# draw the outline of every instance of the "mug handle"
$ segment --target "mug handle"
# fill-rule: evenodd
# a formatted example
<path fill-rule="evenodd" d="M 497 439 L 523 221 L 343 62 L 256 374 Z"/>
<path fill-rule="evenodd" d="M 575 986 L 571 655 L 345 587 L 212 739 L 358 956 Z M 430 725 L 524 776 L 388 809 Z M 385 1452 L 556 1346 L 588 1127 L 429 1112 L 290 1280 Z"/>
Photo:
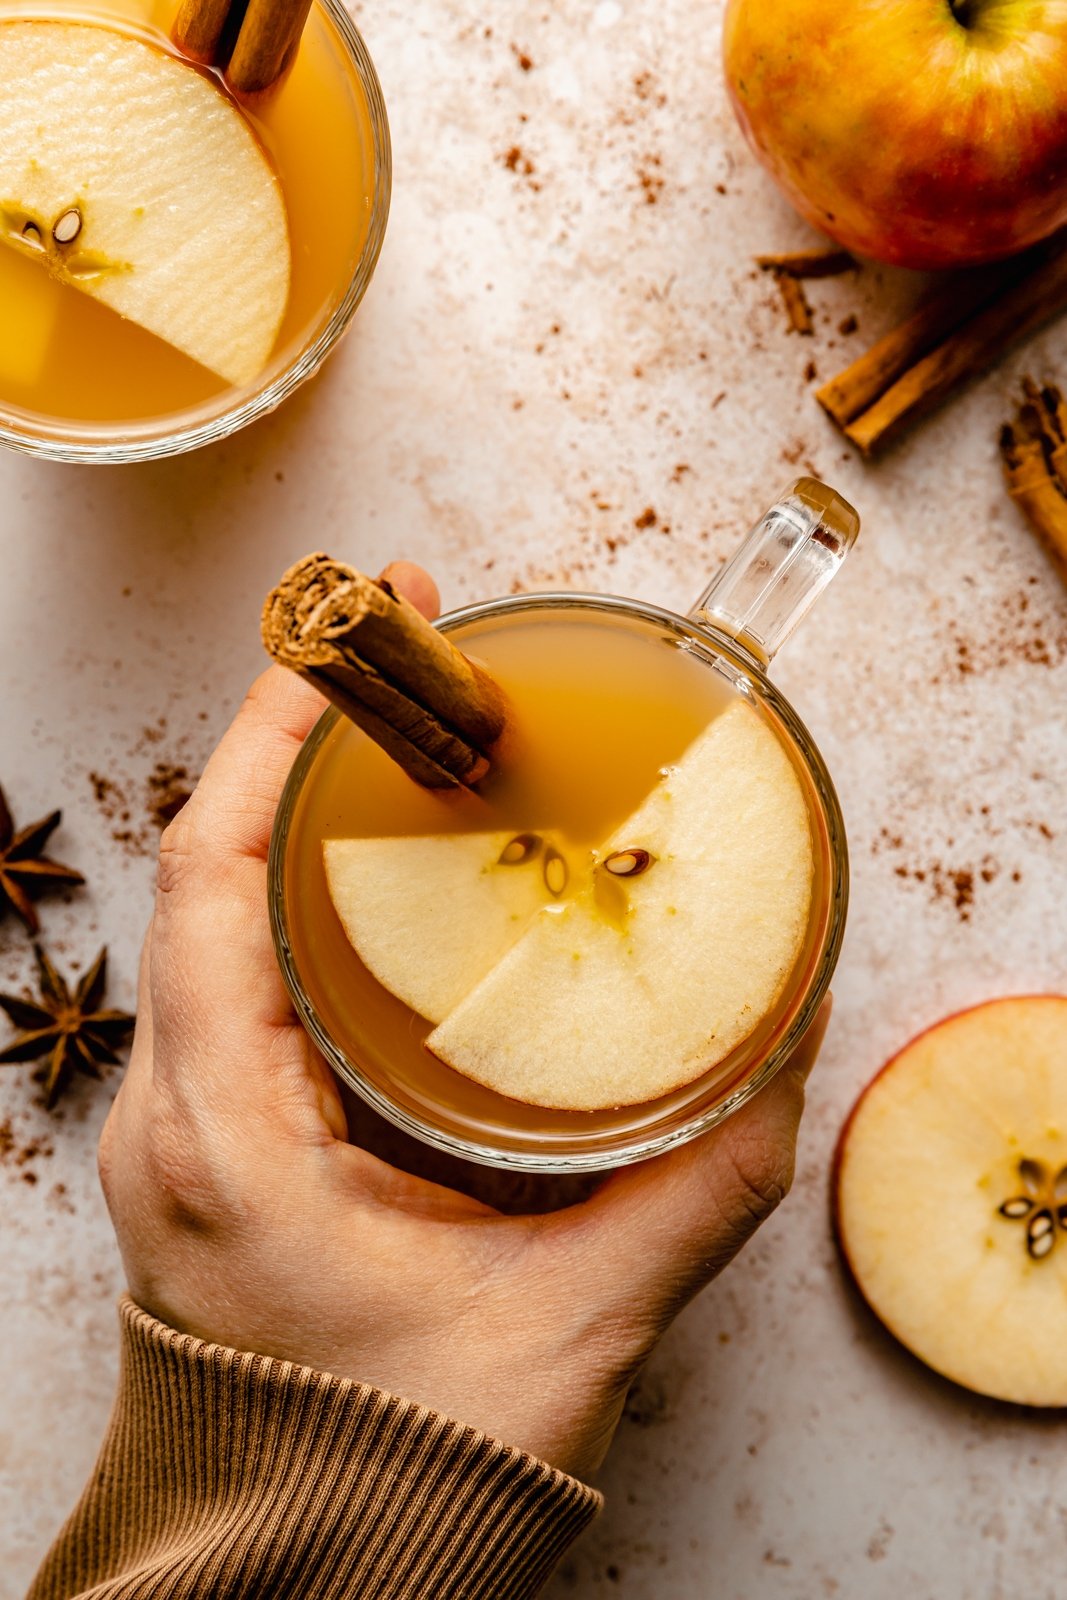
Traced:
<path fill-rule="evenodd" d="M 835 574 L 858 535 L 861 520 L 852 506 L 832 488 L 811 477 L 799 479 L 761 518 L 689 612 L 691 618 L 731 637 L 765 667 Z"/>

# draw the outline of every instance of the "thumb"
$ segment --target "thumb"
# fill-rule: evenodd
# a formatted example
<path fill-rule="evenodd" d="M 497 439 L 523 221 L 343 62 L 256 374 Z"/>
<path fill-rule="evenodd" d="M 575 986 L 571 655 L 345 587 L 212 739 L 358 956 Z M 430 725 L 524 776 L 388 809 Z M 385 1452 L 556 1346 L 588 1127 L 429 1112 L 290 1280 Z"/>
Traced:
<path fill-rule="evenodd" d="M 730 1261 L 786 1194 L 792 1181 L 797 1133 L 804 1102 L 804 1086 L 821 1046 L 831 1010 L 828 999 L 789 1060 L 763 1090 L 719 1127 L 675 1151 L 617 1173 L 571 1215 L 579 1233 L 570 1240 L 584 1278 L 594 1274 L 609 1302 L 638 1310 L 657 1332 L 685 1303 Z"/>

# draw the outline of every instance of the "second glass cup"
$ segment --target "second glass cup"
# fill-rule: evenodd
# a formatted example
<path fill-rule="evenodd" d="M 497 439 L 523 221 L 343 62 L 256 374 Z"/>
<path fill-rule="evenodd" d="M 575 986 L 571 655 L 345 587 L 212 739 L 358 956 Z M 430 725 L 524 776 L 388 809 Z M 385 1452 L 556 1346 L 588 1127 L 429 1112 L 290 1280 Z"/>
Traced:
<path fill-rule="evenodd" d="M 279 961 L 301 1019 L 338 1074 L 379 1112 L 409 1133 L 457 1156 L 503 1168 L 547 1172 L 594 1171 L 652 1156 L 715 1125 L 755 1094 L 795 1048 L 827 992 L 843 935 L 849 881 L 844 829 L 831 779 L 803 723 L 765 675 L 766 664 L 841 563 L 859 528 L 856 514 L 832 490 L 805 478 L 770 510 L 685 619 L 639 601 L 597 595 L 532 594 L 470 606 L 438 624 L 463 650 L 488 666 L 515 707 L 522 745 L 480 810 L 460 815 L 439 792 L 422 790 L 335 709 L 324 713 L 298 758 L 279 808 L 270 858 L 270 908 Z M 786 974 L 764 1011 L 742 1023 L 735 1045 L 668 1091 L 601 1109 L 554 1109 L 500 1092 L 449 1066 L 425 1045 L 432 1026 L 379 983 L 355 953 L 331 899 L 324 862 L 324 841 L 374 840 L 373 856 L 390 867 L 373 891 L 401 937 L 388 958 L 416 970 L 432 947 L 471 938 L 468 908 L 436 896 L 419 876 L 450 852 L 424 842 L 489 829 L 505 840 L 505 862 L 535 850 L 548 880 L 551 837 L 563 840 L 575 882 L 600 845 L 678 765 L 702 733 L 738 704 L 764 731 L 748 789 L 753 814 L 701 817 L 702 830 L 736 833 L 743 857 L 745 829 L 796 828 L 771 793 L 781 795 L 781 771 L 791 768 L 810 839 L 810 894 Z M 604 1049 L 627 1052 L 627 1030 L 639 1030 L 646 1059 L 688 998 L 680 972 L 665 972 L 659 991 L 637 997 L 608 989 L 626 982 L 621 941 L 618 973 L 609 961 L 578 968 L 586 948 L 575 948 L 552 1071 L 566 1083 L 568 1046 L 608 1017 Z M 701 933 L 685 950 L 705 970 L 760 962 L 763 920 L 797 916 L 786 856 L 781 881 L 753 882 L 751 900 L 764 908 L 753 921 L 728 856 L 718 869 L 734 876 L 732 922 L 716 908 L 722 877 L 687 878 L 683 851 L 672 867 L 678 890 L 658 912 Z M 603 915 L 625 930 L 612 898 L 639 860 L 617 859 L 604 875 Z M 498 1020 L 506 1037 L 546 1007 L 515 990 Z"/>
<path fill-rule="evenodd" d="M 382 245 L 390 202 L 391 166 L 389 131 L 381 89 L 367 49 L 340 0 L 314 0 L 294 64 L 278 88 L 242 114 L 274 167 L 285 203 L 292 251 L 288 306 L 270 357 L 252 382 L 234 386 L 75 288 L 53 282 L 27 251 L 0 242 L 0 442 L 33 454 L 64 461 L 118 463 L 166 457 L 223 438 L 273 409 L 316 371 L 345 331 L 370 281 Z M 131 37 L 173 56 L 168 34 L 177 0 L 0 0 L 0 23 L 35 21 L 89 25 Z M 10 228 L 19 217 L 3 204 L 12 198 L 0 193 L 0 224 Z M 220 217 L 220 232 L 240 230 L 240 218 Z M 137 149 L 137 129 L 131 122 L 129 144 Z M 153 174 L 147 173 L 145 191 L 154 195 Z M 0 104 L 0 140 L 5 112 Z"/>

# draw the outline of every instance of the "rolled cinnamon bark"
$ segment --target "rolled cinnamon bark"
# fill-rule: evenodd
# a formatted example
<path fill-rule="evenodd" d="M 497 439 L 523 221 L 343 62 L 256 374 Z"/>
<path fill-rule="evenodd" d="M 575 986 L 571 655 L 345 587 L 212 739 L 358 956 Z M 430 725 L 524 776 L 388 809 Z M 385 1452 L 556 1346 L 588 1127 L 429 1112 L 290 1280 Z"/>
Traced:
<path fill-rule="evenodd" d="M 489 674 L 469 660 L 386 582 L 372 580 L 356 570 L 317 552 L 291 567 L 266 600 L 262 621 L 262 640 L 272 658 L 310 682 L 383 747 L 418 783 L 434 788 L 476 784 L 489 770 L 489 753 L 506 727 L 504 695 Z"/>
<path fill-rule="evenodd" d="M 824 278 L 858 270 L 858 261 L 843 249 L 826 248 L 813 250 L 760 255 L 755 258 L 757 266 L 762 270 L 803 280 Z"/>
<path fill-rule="evenodd" d="M 888 334 L 847 369 L 816 392 L 816 398 L 846 436 L 866 455 L 872 455 L 905 427 L 937 406 L 954 387 L 990 366 L 1005 349 L 1037 329 L 1067 305 L 1067 231 L 1062 231 L 1010 261 L 953 276 L 932 298 L 897 329 Z"/>
<path fill-rule="evenodd" d="M 1028 378 L 1024 380 L 1024 399 L 1014 423 L 1003 424 L 999 444 L 1008 489 L 1056 566 L 1062 579 L 1067 583 L 1067 407 L 1058 388 L 1049 384 L 1041 388 Z"/>
<path fill-rule="evenodd" d="M 247 6 L 225 74 L 227 84 L 239 97 L 256 95 L 271 87 L 287 69 L 292 60 L 310 8 L 311 0 L 247 0 Z"/>
<path fill-rule="evenodd" d="M 180 51 L 192 60 L 207 65 L 223 65 L 226 57 L 223 40 L 234 27 L 231 17 L 231 0 L 183 0 L 171 30 L 171 36 Z"/>
<path fill-rule="evenodd" d="M 170 35 L 181 52 L 194 61 L 225 69 L 226 83 L 237 96 L 256 97 L 277 83 L 292 62 L 310 9 L 311 0 L 182 0 Z"/>

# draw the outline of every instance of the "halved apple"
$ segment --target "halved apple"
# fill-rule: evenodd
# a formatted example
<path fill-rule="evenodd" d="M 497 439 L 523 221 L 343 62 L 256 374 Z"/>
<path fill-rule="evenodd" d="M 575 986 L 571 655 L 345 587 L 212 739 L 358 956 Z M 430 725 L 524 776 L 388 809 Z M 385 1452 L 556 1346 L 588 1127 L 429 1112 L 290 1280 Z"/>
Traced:
<path fill-rule="evenodd" d="M 860 1291 L 880 1321 L 919 1358 L 947 1378 L 985 1395 L 1034 1406 L 1067 1406 L 1067 997 L 1039 996 L 993 1001 L 949 1018 L 915 1039 L 887 1064 L 859 1098 L 839 1139 L 833 1184 L 835 1224 L 839 1245 Z"/>
<path fill-rule="evenodd" d="M 329 892 L 347 936 L 362 961 L 382 985 L 430 1022 L 438 1022 L 473 988 L 518 939 L 537 910 L 554 897 L 549 883 L 558 854 L 544 834 L 505 832 L 326 840 L 322 848 Z"/>
<path fill-rule="evenodd" d="M 251 381 L 263 368 L 277 337 L 289 295 L 290 251 L 285 206 L 272 165 L 240 112 L 205 74 L 149 45 L 101 26 L 46 21 L 0 22 L 0 239 L 38 262 L 62 282 L 98 299 L 235 385 Z"/>
<path fill-rule="evenodd" d="M 774 1006 L 798 958 L 806 933 L 813 879 L 813 850 L 807 808 L 798 776 L 780 741 L 753 709 L 739 701 L 711 723 L 597 855 L 595 870 L 568 900 L 540 912 L 518 942 L 428 1038 L 428 1048 L 453 1068 L 509 1097 L 546 1107 L 591 1110 L 645 1101 L 667 1093 L 713 1067 L 746 1038 Z"/>

